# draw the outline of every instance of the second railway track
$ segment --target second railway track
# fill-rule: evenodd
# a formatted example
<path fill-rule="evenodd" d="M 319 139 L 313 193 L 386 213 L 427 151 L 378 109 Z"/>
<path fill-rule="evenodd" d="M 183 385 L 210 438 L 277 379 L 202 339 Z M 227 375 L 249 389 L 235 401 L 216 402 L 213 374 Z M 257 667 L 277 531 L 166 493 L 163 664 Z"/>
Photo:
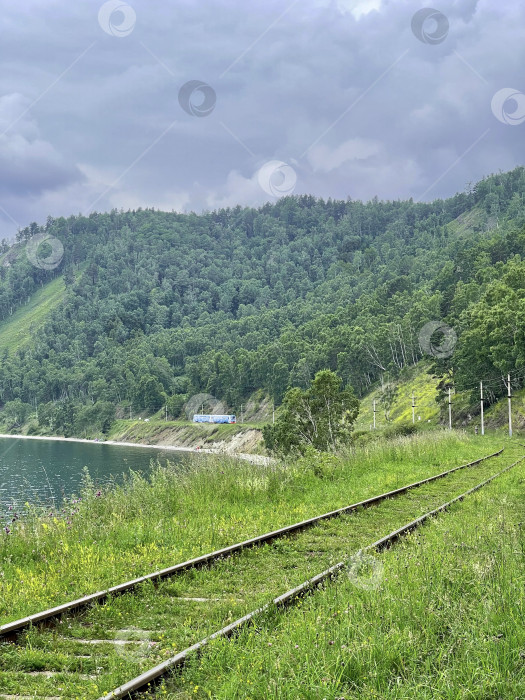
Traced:
<path fill-rule="evenodd" d="M 222 553 L 212 568 L 188 567 L 165 579 L 161 576 L 146 578 L 132 586 L 133 594 L 106 597 L 104 604 L 85 609 L 79 614 L 72 608 L 65 610 L 58 624 L 49 629 L 33 627 L 20 633 L 16 644 L 4 644 L 0 657 L 0 697 L 83 698 L 98 698 L 144 670 L 162 661 L 250 611 L 266 603 L 278 593 L 298 585 L 315 574 L 354 552 L 474 486 L 500 469 L 490 460 L 477 462 L 474 469 L 452 469 L 445 479 L 424 480 L 418 488 L 403 489 L 403 498 L 381 497 L 374 508 L 349 509 L 346 514 L 321 518 L 307 526 L 297 527 L 293 541 L 270 532 L 272 545 L 259 542 L 241 548 L 239 556 L 224 558 L 228 551 Z"/>

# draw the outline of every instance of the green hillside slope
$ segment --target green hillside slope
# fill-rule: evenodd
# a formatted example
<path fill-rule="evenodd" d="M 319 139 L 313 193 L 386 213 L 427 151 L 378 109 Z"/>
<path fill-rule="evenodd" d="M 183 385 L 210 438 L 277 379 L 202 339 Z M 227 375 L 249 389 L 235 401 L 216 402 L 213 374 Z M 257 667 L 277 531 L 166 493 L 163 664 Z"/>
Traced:
<path fill-rule="evenodd" d="M 441 379 L 434 374 L 432 364 L 424 361 L 388 382 L 386 377 L 383 386 L 379 385 L 360 400 L 360 413 L 355 425 L 357 431 L 371 431 L 373 424 L 373 405 L 376 401 L 376 428 L 379 432 L 391 427 L 412 424 L 412 395 L 415 395 L 415 423 L 418 429 L 433 428 L 440 425 L 444 427 L 448 427 L 448 399 L 446 393 L 439 398 L 438 385 Z M 471 392 L 452 390 L 451 401 L 452 422 L 454 427 L 462 427 L 472 432 L 477 428 L 481 428 L 480 406 L 478 396 L 473 397 Z M 486 430 L 498 430 L 508 433 L 508 402 L 505 396 L 492 403 L 486 399 L 484 413 Z M 513 431 L 519 434 L 525 431 L 525 388 L 514 390 L 512 396 L 512 419 Z M 394 387 L 396 394 L 386 417 L 381 397 L 389 387 Z"/>
<path fill-rule="evenodd" d="M 476 417 L 476 388 L 481 380 L 492 382 L 494 401 L 505 395 L 500 376 L 511 372 L 514 392 L 522 387 L 525 369 L 525 167 L 487 177 L 466 192 L 436 202 L 325 200 L 306 195 L 285 197 L 257 209 L 236 207 L 195 215 L 144 209 L 48 219 L 43 227 L 35 223 L 17 234 L 17 243 L 3 253 L 10 264 L 0 267 L 0 350 L 8 348 L 9 356 L 0 368 L 0 406 L 19 401 L 26 407 L 11 407 L 10 415 L 24 414 L 38 406 L 39 429 L 74 434 L 128 413 L 153 415 L 166 405 L 171 418 L 178 419 L 187 400 L 202 394 L 236 412 L 259 390 L 278 408 L 288 387 L 306 387 L 319 370 L 332 369 L 362 397 L 383 381 L 401 385 L 388 417 L 394 421 L 411 422 L 411 392 L 416 394 L 419 424 L 443 420 L 443 408 L 435 404 L 435 385 L 415 366 L 434 359 L 420 334 L 429 321 L 453 328 L 458 341 L 446 357 L 434 357 L 435 377 L 450 376 L 454 385 L 454 422 L 465 425 Z M 59 268 L 47 271 L 31 264 L 23 249 L 38 233 L 61 241 L 64 252 Z M 371 422 L 370 396 L 358 424 L 365 429 Z M 386 421 L 381 405 L 377 421 Z"/>
<path fill-rule="evenodd" d="M 384 383 L 362 398 L 360 406 L 360 413 L 356 422 L 356 430 L 366 430 L 373 426 L 373 404 L 376 403 L 376 429 L 382 429 L 390 425 L 407 424 L 412 423 L 412 395 L 415 395 L 415 421 L 420 427 L 429 423 L 434 427 L 439 421 L 440 408 L 436 400 L 438 379 L 433 375 L 429 373 L 430 365 L 425 361 L 405 371 L 402 378 L 396 378 L 389 382 L 385 377 Z M 388 412 L 388 419 L 385 415 L 385 406 L 381 400 L 384 390 L 389 387 L 394 387 L 396 395 Z"/>
<path fill-rule="evenodd" d="M 51 312 L 64 299 L 65 289 L 63 277 L 59 277 L 52 281 L 47 283 L 32 295 L 27 303 L 19 308 L 10 316 L 0 322 L 0 352 L 6 350 L 11 353 L 27 345 L 42 326 Z"/>

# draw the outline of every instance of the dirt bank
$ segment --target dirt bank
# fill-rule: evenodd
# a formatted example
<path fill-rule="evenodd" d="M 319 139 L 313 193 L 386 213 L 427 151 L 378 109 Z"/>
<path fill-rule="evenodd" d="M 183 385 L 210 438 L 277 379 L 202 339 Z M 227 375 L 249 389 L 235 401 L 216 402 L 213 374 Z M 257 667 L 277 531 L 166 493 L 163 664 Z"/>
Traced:
<path fill-rule="evenodd" d="M 193 450 L 198 447 L 203 449 L 230 454 L 251 453 L 263 454 L 261 431 L 255 427 L 238 424 L 225 425 L 203 424 L 197 424 L 179 421 L 138 421 L 118 420 L 114 425 L 108 438 L 112 440 L 129 442 L 139 444 L 147 444 L 160 447 L 175 447 Z"/>

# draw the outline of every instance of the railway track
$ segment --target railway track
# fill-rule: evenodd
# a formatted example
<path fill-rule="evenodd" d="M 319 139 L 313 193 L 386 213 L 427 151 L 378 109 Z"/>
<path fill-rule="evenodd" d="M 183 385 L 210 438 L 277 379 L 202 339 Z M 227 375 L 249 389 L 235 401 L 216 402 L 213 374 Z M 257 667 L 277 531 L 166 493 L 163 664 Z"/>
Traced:
<path fill-rule="evenodd" d="M 201 653 L 208 644 L 215 639 L 230 637 L 254 621 L 260 615 L 271 610 L 272 607 L 282 608 L 293 604 L 328 580 L 336 578 L 341 571 L 348 567 L 348 561 L 343 561 L 337 563 L 294 588 L 275 598 L 270 602 L 236 620 L 164 662 L 150 669 L 144 673 L 110 692 L 97 700 L 115 700 L 133 697 L 138 693 L 148 691 L 153 685 L 166 676 L 183 667 L 188 659 L 193 655 Z M 392 545 L 401 537 L 417 528 L 431 518 L 446 510 L 456 503 L 478 490 L 525 459 L 524 456 L 504 469 L 451 500 L 415 519 L 365 547 L 360 551 L 367 552 L 374 551 L 378 552 Z"/>
<path fill-rule="evenodd" d="M 81 611 L 96 603 L 103 603 L 109 596 L 126 593 L 149 581 L 157 581 L 174 576 L 188 570 L 212 564 L 223 558 L 240 552 L 245 549 L 270 543 L 274 540 L 294 534 L 326 520 L 356 511 L 360 508 L 370 507 L 383 501 L 404 494 L 410 490 L 443 478 L 467 467 L 471 467 L 501 455 L 504 448 L 494 453 L 427 478 L 356 503 L 255 537 L 178 564 L 85 596 L 0 626 L 0 640 L 14 641 L 20 633 L 36 625 L 47 624 L 65 614 Z"/>
<path fill-rule="evenodd" d="M 147 667 L 158 668 L 167 663 L 164 673 L 175 667 L 172 660 L 198 651 L 213 631 L 218 629 L 226 636 L 251 620 L 279 590 L 291 589 L 273 603 L 279 605 L 286 604 L 338 570 L 341 553 L 348 555 L 374 542 L 373 547 L 383 546 L 377 536 L 392 528 L 384 543 L 392 541 L 451 503 L 484 484 L 496 475 L 488 475 L 491 459 L 503 453 L 499 451 L 492 455 L 385 494 L 252 539 L 43 612 L 2 626 L 0 632 L 4 639 L 16 639 L 16 644 L 4 644 L 0 658 L 0 697 L 80 698 L 123 697 L 139 689 L 122 685 L 123 678 L 140 678 Z M 323 573 L 312 578 L 312 574 L 323 568 Z M 110 689 L 124 688 L 120 695 Z M 292 541 L 286 538 L 291 534 L 297 535 Z M 449 477 L 437 485 L 433 482 Z"/>

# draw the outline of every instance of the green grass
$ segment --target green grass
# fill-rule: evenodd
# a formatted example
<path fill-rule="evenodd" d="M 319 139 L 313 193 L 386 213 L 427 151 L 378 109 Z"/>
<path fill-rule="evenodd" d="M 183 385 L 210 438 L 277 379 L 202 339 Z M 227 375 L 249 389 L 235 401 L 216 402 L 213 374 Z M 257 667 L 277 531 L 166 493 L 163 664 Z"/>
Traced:
<path fill-rule="evenodd" d="M 193 698 L 294 699 L 299 698 L 408 700 L 518 698 L 525 697 L 525 600 L 522 593 L 525 582 L 525 502 L 523 498 L 525 464 L 516 468 L 386 552 L 376 556 L 372 568 L 340 576 L 338 580 L 286 612 L 273 612 L 261 617 L 234 640 L 213 642 L 201 659 L 194 659 L 181 676 L 174 678 L 151 695 L 170 700 Z"/>
<path fill-rule="evenodd" d="M 6 349 L 11 352 L 22 347 L 32 339 L 36 330 L 43 325 L 47 317 L 63 298 L 65 291 L 63 277 L 59 277 L 50 282 L 33 294 L 28 303 L 17 310 L 7 319 L 0 323 L 0 351 Z"/>
<path fill-rule="evenodd" d="M 37 513 L 12 525 L 13 534 L 3 535 L 0 601 L 4 622 L 45 607 L 248 537 L 413 481 L 495 450 L 503 442 L 489 436 L 484 440 L 440 432 L 361 448 L 342 456 L 300 460 L 294 464 L 257 467 L 230 460 L 216 459 L 187 466 L 182 473 L 169 468 L 157 468 L 149 481 L 137 475 L 126 484 L 100 494 L 88 487 L 81 503 L 69 503 L 64 513 L 38 517 Z M 0 692 L 55 695 L 57 686 L 62 697 L 94 698 L 280 593 L 458 493 L 510 463 L 517 448 L 510 442 L 508 454 L 348 517 L 334 519 L 294 537 L 226 559 L 214 567 L 186 573 L 157 586 L 146 585 L 137 594 L 118 597 L 52 629 L 27 633 L 27 646 L 3 648 L 0 657 Z M 228 691 L 211 697 L 250 697 L 235 670 L 229 674 Z M 198 668 L 166 691 L 185 698 Z M 115 648 L 110 640 L 146 637 L 140 647 Z M 55 677 L 25 676 L 23 672 L 45 669 L 61 673 Z M 103 645 L 87 646 L 81 639 L 107 640 Z M 239 694 L 227 695 L 237 682 Z M 185 598 L 206 598 L 205 603 Z"/>
<path fill-rule="evenodd" d="M 502 398 L 500 401 L 485 409 L 484 413 L 485 417 L 485 426 L 488 428 L 499 428 L 503 431 L 508 430 L 508 403 L 506 398 Z M 513 426 L 514 430 L 521 431 L 525 428 L 525 389 L 513 390 L 512 405 L 512 410 Z M 476 425 L 480 426 L 480 416 L 476 416 L 473 422 Z"/>
<path fill-rule="evenodd" d="M 227 458 L 189 458 L 186 465 L 155 469 L 149 479 L 135 473 L 123 484 L 101 493 L 92 487 L 86 488 L 81 502 L 67 501 L 61 511 L 41 516 L 38 510 L 10 525 L 11 534 L 2 533 L 2 575 L 0 579 L 0 616 L 7 621 L 103 587 L 275 528 L 283 526 L 402 485 L 493 451 L 503 443 L 502 439 L 475 440 L 460 433 L 439 432 L 360 448 L 344 457 L 334 459 L 333 472 L 306 459 L 294 464 L 257 466 Z M 314 468 L 317 473 L 328 472 L 328 478 L 315 477 Z"/>
<path fill-rule="evenodd" d="M 373 401 L 376 400 L 376 428 L 380 430 L 392 424 L 412 424 L 412 391 L 416 398 L 415 421 L 418 428 L 427 427 L 429 421 L 433 428 L 439 421 L 439 407 L 435 400 L 437 394 L 436 387 L 439 380 L 428 373 L 429 364 L 423 361 L 414 367 L 407 368 L 400 379 L 391 383 L 398 388 L 397 397 L 389 414 L 389 420 L 386 419 L 384 409 L 380 402 L 382 391 L 380 386 L 376 388 L 361 400 L 360 411 L 355 427 L 356 430 L 369 430 L 373 422 Z"/>
<path fill-rule="evenodd" d="M 382 391 L 380 386 L 375 388 L 360 401 L 360 412 L 355 425 L 355 431 L 370 431 L 370 427 L 373 423 L 373 401 L 376 400 L 376 418 L 377 434 L 381 435 L 383 430 L 392 426 L 412 424 L 412 393 L 416 396 L 415 423 L 418 430 L 433 429 L 443 420 L 448 423 L 446 402 L 440 407 L 436 401 L 438 378 L 427 371 L 431 365 L 425 361 L 421 361 L 418 365 L 404 370 L 399 378 L 391 383 L 399 390 L 387 421 L 380 400 Z M 471 405 L 471 391 L 452 392 L 452 424 L 457 427 L 464 425 L 469 431 L 474 432 L 475 426 L 480 427 L 479 404 Z M 499 430 L 502 435 L 508 429 L 508 400 L 504 397 L 490 407 L 485 406 L 485 425 L 487 429 Z M 513 426 L 516 431 L 523 431 L 525 427 L 525 389 L 513 391 L 512 413 L 513 417 Z"/>
<path fill-rule="evenodd" d="M 484 224 L 486 216 L 481 205 L 477 205 L 470 210 L 459 216 L 454 220 L 448 223 L 447 226 L 449 233 L 459 238 L 468 235 L 472 235 L 473 230 L 479 233 L 485 233 L 486 229 Z"/>

